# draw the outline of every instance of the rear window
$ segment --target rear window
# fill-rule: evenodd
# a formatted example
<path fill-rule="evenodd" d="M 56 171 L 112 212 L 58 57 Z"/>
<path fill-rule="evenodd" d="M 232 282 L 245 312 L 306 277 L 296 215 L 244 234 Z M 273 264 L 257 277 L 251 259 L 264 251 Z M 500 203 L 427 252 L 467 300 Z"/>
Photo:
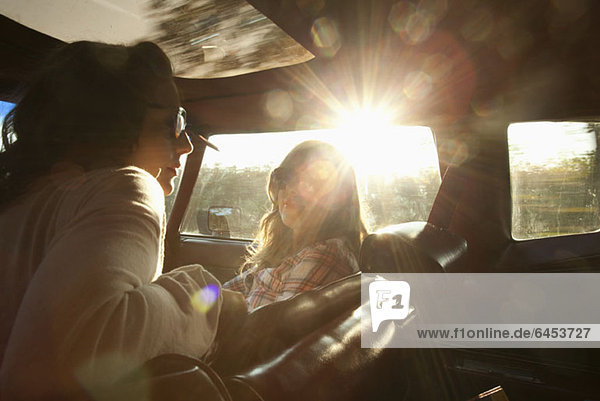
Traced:
<path fill-rule="evenodd" d="M 512 206 L 512 237 L 521 240 L 593 232 L 600 229 L 599 196 L 600 170 L 598 140 L 600 133 L 600 122 L 529 122 L 511 124 L 508 128 L 508 136 Z"/>
<path fill-rule="evenodd" d="M 292 148 L 299 143 L 313 138 L 333 144 L 346 156 L 355 169 L 366 224 L 371 231 L 390 225 L 409 221 L 426 220 L 440 185 L 439 165 L 432 132 L 428 127 L 409 127 L 397 126 L 364 136 L 348 136 L 337 130 L 318 130 L 274 133 L 214 135 L 210 140 L 221 149 L 220 153 L 207 148 L 199 175 L 182 226 L 182 233 L 196 235 L 245 239 L 251 239 L 256 235 L 261 217 L 271 208 L 266 192 L 266 186 L 269 172 L 278 165 Z M 209 229 L 208 218 L 209 208 L 234 219 L 235 223 L 228 222 L 227 230 Z"/>

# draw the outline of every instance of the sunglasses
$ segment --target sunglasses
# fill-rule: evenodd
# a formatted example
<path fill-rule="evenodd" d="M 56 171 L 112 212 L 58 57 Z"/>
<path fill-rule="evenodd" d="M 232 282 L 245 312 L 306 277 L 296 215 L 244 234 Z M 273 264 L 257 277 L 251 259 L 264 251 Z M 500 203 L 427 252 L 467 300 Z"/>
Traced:
<path fill-rule="evenodd" d="M 280 167 L 273 169 L 270 175 L 268 187 L 268 194 L 271 201 L 274 202 L 277 197 L 279 190 L 286 188 L 291 178 L 291 172 L 287 169 Z"/>
<path fill-rule="evenodd" d="M 186 133 L 187 125 L 187 115 L 186 110 L 182 107 L 178 107 L 178 110 L 175 116 L 171 117 L 171 121 L 165 122 L 169 125 L 173 127 L 173 133 L 168 134 L 168 138 L 172 138 L 174 133 L 174 139 L 176 140 L 180 138 L 182 133 Z M 207 140 L 205 137 L 200 134 L 195 135 L 207 146 L 219 151 L 219 148 L 215 145 Z M 165 107 L 164 106 L 148 103 L 148 107 L 161 109 Z"/>
<path fill-rule="evenodd" d="M 165 124 L 172 127 L 173 131 L 168 134 L 168 138 L 173 138 L 173 134 L 175 139 L 179 139 L 182 133 L 185 132 L 187 125 L 186 110 L 182 107 L 178 107 L 176 114 L 165 121 Z M 160 104 L 150 103 L 146 103 L 149 108 L 160 109 L 164 109 L 168 107 Z"/>
<path fill-rule="evenodd" d="M 278 167 L 271 172 L 268 188 L 268 194 L 271 201 L 275 203 L 279 191 L 290 187 L 295 189 L 300 196 L 307 198 L 318 196 L 321 191 L 331 185 L 328 178 L 320 178 L 308 176 L 304 174 L 299 175 L 292 170 L 280 167 Z"/>
<path fill-rule="evenodd" d="M 187 123 L 186 116 L 186 112 L 184 108 L 183 107 L 179 107 L 177 113 L 174 118 L 173 127 L 174 131 L 175 139 L 179 139 L 181 135 L 186 129 Z"/>

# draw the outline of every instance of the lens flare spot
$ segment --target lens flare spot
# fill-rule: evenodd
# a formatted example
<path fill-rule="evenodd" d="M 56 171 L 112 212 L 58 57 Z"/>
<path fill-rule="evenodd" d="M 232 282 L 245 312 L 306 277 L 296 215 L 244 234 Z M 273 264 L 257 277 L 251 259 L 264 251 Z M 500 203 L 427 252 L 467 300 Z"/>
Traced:
<path fill-rule="evenodd" d="M 482 42 L 488 39 L 494 28 L 494 19 L 491 13 L 488 10 L 484 9 L 476 12 L 474 14 L 462 27 L 460 31 L 464 39 L 474 42 Z"/>
<path fill-rule="evenodd" d="M 92 357 L 79 361 L 73 370 L 74 377 L 82 390 L 84 390 L 86 395 L 85 399 L 100 401 L 111 399 L 106 391 L 109 388 L 114 388 L 114 384 L 119 380 L 127 377 L 131 379 L 127 394 L 133 399 L 142 400 L 146 400 L 150 399 L 150 391 L 149 384 L 147 380 L 150 376 L 150 372 L 143 368 L 140 368 L 138 358 L 131 358 L 131 356 L 117 351 L 110 352 L 106 351 L 99 351 Z"/>
<path fill-rule="evenodd" d="M 278 121 L 284 121 L 288 120 L 291 116 L 293 112 L 294 106 L 293 101 L 290 95 L 286 91 L 280 90 L 275 90 L 268 93 L 265 104 L 265 108 L 268 115 L 272 118 Z"/>
<path fill-rule="evenodd" d="M 336 169 L 334 165 L 329 161 L 321 160 L 311 164 L 311 166 L 307 169 L 309 174 L 317 180 L 324 180 L 332 176 L 336 175 Z"/>
<path fill-rule="evenodd" d="M 398 2 L 393 5 L 388 16 L 388 22 L 392 28 L 406 43 L 414 45 L 423 42 L 429 38 L 435 29 L 438 22 L 445 14 L 447 10 L 447 2 L 444 0 L 423 0 L 416 5 L 410 2 Z"/>
<path fill-rule="evenodd" d="M 424 60 L 422 68 L 432 79 L 432 81 L 436 83 L 444 80 L 450 77 L 453 68 L 453 64 L 452 60 L 443 54 L 438 53 L 432 55 L 428 57 Z"/>
<path fill-rule="evenodd" d="M 526 53 L 526 52 L 534 43 L 534 38 L 529 32 L 525 31 L 514 32 L 500 40 L 497 46 L 497 51 L 504 59 L 509 60 L 520 56 Z"/>
<path fill-rule="evenodd" d="M 427 11 L 436 22 L 436 23 L 440 21 L 446 14 L 448 9 L 448 0 L 419 0 L 419 8 Z"/>
<path fill-rule="evenodd" d="M 211 309 L 218 299 L 220 291 L 219 286 L 215 284 L 209 284 L 193 295 L 192 300 L 192 304 L 194 308 L 198 311 L 203 313 L 207 313 Z"/>
<path fill-rule="evenodd" d="M 502 97 L 498 97 L 490 100 L 474 100 L 470 103 L 473 110 L 478 116 L 483 117 L 487 117 L 500 111 L 504 105 L 504 101 Z"/>
<path fill-rule="evenodd" d="M 422 100 L 431 92 L 432 88 L 432 79 L 429 75 L 422 71 L 416 71 L 409 73 L 405 79 L 403 93 L 409 98 L 413 100 Z"/>
<path fill-rule="evenodd" d="M 325 160 L 315 160 L 306 165 L 304 168 L 299 171 L 297 190 L 299 195 L 303 198 L 316 201 L 331 193 L 332 192 L 337 181 L 338 173 L 336 166 L 331 161 Z"/>
<path fill-rule="evenodd" d="M 561 17 L 571 21 L 575 20 L 582 17 L 588 10 L 591 2 L 588 0 L 551 0 L 554 6 Z"/>
<path fill-rule="evenodd" d="M 311 35 L 313 42 L 320 52 L 320 55 L 326 57 L 331 57 L 335 56 L 341 47 L 341 43 L 336 23 L 327 17 L 322 17 L 315 20 L 311 28 Z"/>
<path fill-rule="evenodd" d="M 400 34 L 404 31 L 409 19 L 416 12 L 416 8 L 413 3 L 407 2 L 398 2 L 393 5 L 388 16 L 388 21 L 394 32 Z"/>
<path fill-rule="evenodd" d="M 305 103 L 310 101 L 314 96 L 309 90 L 303 89 L 298 89 L 294 90 L 291 90 L 288 92 L 294 102 L 301 103 Z"/>
<path fill-rule="evenodd" d="M 432 32 L 434 27 L 432 21 L 431 17 L 427 13 L 419 12 L 412 15 L 409 19 L 406 26 L 406 33 L 403 37 L 406 42 L 410 44 L 417 44 L 423 42 L 428 39 Z"/>
<path fill-rule="evenodd" d="M 319 121 L 316 117 L 309 115 L 303 115 L 297 119 L 295 126 L 296 130 L 300 131 L 303 130 L 314 130 L 319 128 L 320 126 Z"/>
<path fill-rule="evenodd" d="M 457 166 L 461 165 L 470 158 L 471 153 L 469 145 L 462 141 L 456 140 L 448 140 L 441 145 L 440 153 L 446 155 L 450 161 L 450 165 Z"/>

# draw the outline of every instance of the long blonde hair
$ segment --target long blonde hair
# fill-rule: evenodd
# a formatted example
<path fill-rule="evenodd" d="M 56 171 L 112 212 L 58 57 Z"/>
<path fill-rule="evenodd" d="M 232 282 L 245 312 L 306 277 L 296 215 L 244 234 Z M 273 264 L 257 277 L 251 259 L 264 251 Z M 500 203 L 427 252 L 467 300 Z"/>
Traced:
<path fill-rule="evenodd" d="M 333 197 L 338 200 L 335 206 L 311 209 L 311 218 L 318 222 L 316 229 L 303 235 L 300 241 L 294 247 L 293 236 L 293 231 L 283 223 L 279 210 L 276 191 L 272 191 L 273 179 L 273 171 L 270 175 L 267 189 L 272 205 L 271 211 L 265 214 L 261 220 L 259 231 L 254 243 L 249 249 L 250 254 L 241 270 L 253 266 L 257 269 L 277 266 L 285 259 L 312 243 L 332 238 L 342 238 L 353 253 L 358 256 L 361 242 L 367 232 L 361 217 L 361 210 L 354 170 L 336 148 L 324 142 L 312 140 L 303 142 L 292 149 L 276 170 L 283 169 L 292 172 L 310 160 L 325 160 L 335 167 L 335 180 L 332 191 Z"/>

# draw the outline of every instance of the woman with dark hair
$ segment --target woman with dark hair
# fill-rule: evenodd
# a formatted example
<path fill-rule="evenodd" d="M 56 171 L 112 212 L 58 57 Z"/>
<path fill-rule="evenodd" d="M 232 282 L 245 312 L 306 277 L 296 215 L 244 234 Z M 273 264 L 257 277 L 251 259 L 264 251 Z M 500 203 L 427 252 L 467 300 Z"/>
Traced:
<path fill-rule="evenodd" d="M 355 173 L 343 156 L 331 145 L 318 141 L 307 141 L 298 145 L 286 156 L 281 165 L 271 172 L 267 191 L 273 208 L 263 217 L 254 247 L 249 248 L 251 254 L 238 276 L 224 284 L 224 288 L 244 293 L 249 310 L 277 301 L 286 299 L 300 292 L 320 286 L 358 271 L 357 258 L 362 238 L 367 234 L 362 220 Z"/>
<path fill-rule="evenodd" d="M 185 266 L 162 276 L 164 228 L 164 194 L 172 191 L 172 181 L 180 165 L 180 157 L 193 149 L 185 130 L 185 111 L 181 108 L 168 57 L 154 44 L 146 42 L 130 47 L 87 42 L 77 42 L 64 46 L 52 55 L 6 119 L 2 131 L 4 150 L 0 155 L 0 280 L 2 284 L 0 332 L 0 399 L 36 399 L 112 383 L 130 369 L 157 355 L 175 352 L 201 357 L 212 347 L 222 309 L 238 300 L 243 305 L 241 297 L 220 291 L 218 281 L 199 266 Z M 155 179 L 161 173 L 161 184 Z"/>

